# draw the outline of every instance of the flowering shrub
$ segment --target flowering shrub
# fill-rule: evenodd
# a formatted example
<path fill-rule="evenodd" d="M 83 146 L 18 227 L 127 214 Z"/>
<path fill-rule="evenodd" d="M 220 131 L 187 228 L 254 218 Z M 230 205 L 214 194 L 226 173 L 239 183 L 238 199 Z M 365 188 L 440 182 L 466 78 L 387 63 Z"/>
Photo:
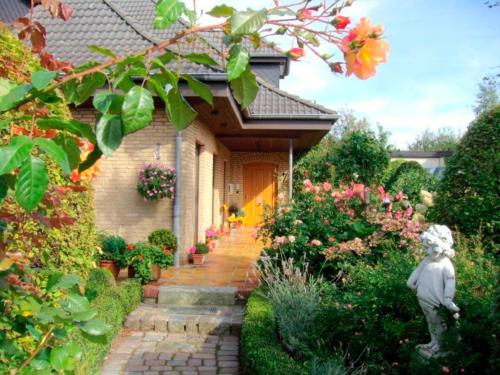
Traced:
<path fill-rule="evenodd" d="M 147 200 L 155 201 L 164 198 L 173 198 L 176 178 L 176 174 L 175 169 L 158 165 L 147 164 L 140 172 L 138 180 L 137 189 L 140 194 Z"/>
<path fill-rule="evenodd" d="M 205 232 L 206 237 L 207 241 L 210 240 L 215 240 L 219 239 L 221 235 L 221 231 L 218 229 L 213 225 L 212 225 L 206 229 Z"/>
<path fill-rule="evenodd" d="M 322 272 L 330 276 L 344 268 L 344 262 L 351 263 L 362 256 L 373 262 L 384 255 L 385 249 L 396 243 L 396 247 L 413 250 L 418 246 L 418 235 L 422 226 L 416 221 L 412 221 L 413 209 L 409 203 L 403 200 L 403 193 L 401 192 L 393 196 L 385 191 L 381 186 L 375 189 L 356 183 L 334 190 L 331 183 L 326 182 L 315 185 L 307 178 L 303 183 L 303 189 L 291 205 L 282 207 L 273 212 L 267 211 L 263 225 L 260 229 L 260 235 L 270 241 L 270 246 L 266 249 L 269 253 L 278 252 L 285 258 L 294 258 L 298 263 L 308 262 L 312 272 Z"/>
<path fill-rule="evenodd" d="M 135 272 L 135 278 L 140 280 L 142 284 L 145 284 L 152 280 L 153 275 L 150 266 L 152 265 L 156 265 L 163 269 L 167 268 L 173 264 L 173 252 L 168 249 L 164 249 L 158 246 L 146 243 L 140 242 L 133 245 L 128 245 L 128 255 L 129 263 L 133 268 Z"/>
<path fill-rule="evenodd" d="M 148 242 L 159 247 L 163 248 L 165 252 L 168 250 L 168 252 L 175 252 L 177 249 L 177 239 L 172 231 L 168 229 L 158 229 L 150 233 L 148 237 Z"/>
<path fill-rule="evenodd" d="M 191 255 L 198 254 L 208 254 L 209 250 L 208 246 L 204 243 L 200 242 L 195 245 L 190 247 L 188 251 Z"/>

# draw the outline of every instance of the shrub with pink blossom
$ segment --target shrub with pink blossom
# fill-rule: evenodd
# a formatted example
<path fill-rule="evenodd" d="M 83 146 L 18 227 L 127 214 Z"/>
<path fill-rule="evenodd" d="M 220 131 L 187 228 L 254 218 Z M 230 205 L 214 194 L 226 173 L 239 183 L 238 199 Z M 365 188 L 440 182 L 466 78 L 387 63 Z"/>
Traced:
<path fill-rule="evenodd" d="M 413 252 L 419 245 L 418 237 L 423 225 L 412 219 L 413 209 L 409 202 L 404 200 L 403 192 L 392 195 L 381 186 L 371 187 L 355 183 L 335 189 L 329 182 L 314 184 L 306 178 L 303 182 L 303 189 L 296 195 L 292 204 L 281 207 L 274 211 L 268 211 L 259 232 L 270 244 L 268 252 L 278 252 L 283 258 L 292 258 L 299 262 L 308 262 L 311 270 L 333 276 L 345 266 L 361 257 L 366 257 L 367 261 L 375 262 L 391 248 Z"/>
<path fill-rule="evenodd" d="M 146 200 L 155 201 L 165 198 L 173 198 L 176 178 L 176 172 L 174 168 L 160 165 L 147 164 L 139 173 L 137 188 L 138 191 Z"/>

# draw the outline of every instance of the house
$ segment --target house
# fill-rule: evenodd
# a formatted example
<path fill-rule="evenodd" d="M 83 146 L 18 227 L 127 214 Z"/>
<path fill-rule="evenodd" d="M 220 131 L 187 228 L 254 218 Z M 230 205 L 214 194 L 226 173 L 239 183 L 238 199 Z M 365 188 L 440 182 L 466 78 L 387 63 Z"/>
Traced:
<path fill-rule="evenodd" d="M 122 235 L 130 242 L 144 240 L 151 231 L 158 228 L 173 228 L 179 240 L 180 263 L 187 259 L 186 250 L 194 243 L 204 239 L 204 229 L 213 224 L 219 227 L 223 222 L 222 205 L 235 205 L 246 212 L 246 225 L 255 225 L 261 219 L 263 202 L 274 206 L 279 200 L 286 201 L 291 193 L 290 173 L 293 163 L 293 152 L 308 150 L 328 133 L 337 118 L 336 112 L 290 94 L 279 88 L 280 80 L 288 74 L 290 62 L 286 56 L 267 46 L 255 49 L 249 42 L 247 47 L 251 53 L 251 67 L 258 77 L 259 92 L 254 104 L 242 111 L 230 92 L 225 72 L 220 69 L 183 61 L 177 67 L 183 72 L 194 74 L 199 79 L 210 85 L 214 96 L 214 107 L 210 106 L 184 88 L 183 92 L 192 106 L 199 114 L 197 119 L 186 129 L 176 134 L 159 101 L 151 125 L 127 137 L 117 151 L 110 157 L 101 161 L 101 172 L 94 182 L 94 195 L 97 227 L 110 233 Z M 155 45 L 186 27 L 181 21 L 166 30 L 155 30 L 153 26 L 155 0 L 65 0 L 74 10 L 72 18 L 67 22 L 51 18 L 48 13 L 37 7 L 34 16 L 47 28 L 47 49 L 61 59 L 78 65 L 90 60 L 101 60 L 102 57 L 89 50 L 86 45 L 94 44 L 108 48 L 118 54 L 130 53 Z M 135 191 L 140 168 L 152 161 L 177 168 L 180 186 L 173 201 L 147 202 Z M 223 45 L 221 32 L 205 32 L 193 40 L 183 40 L 175 47 L 183 53 L 196 52 L 207 52 L 215 58 Z M 75 119 L 94 124 L 96 114 L 90 102 L 71 109 Z M 2 0 L 1 18 L 12 20 L 15 10 L 14 3 L 27 3 L 21 0 Z"/>
<path fill-rule="evenodd" d="M 451 156 L 452 152 L 450 151 L 436 151 L 432 152 L 416 151 L 398 151 L 400 150 L 391 152 L 391 160 L 397 160 L 414 161 L 418 163 L 425 169 L 435 176 L 440 176 L 444 170 L 445 166 L 445 158 Z"/>

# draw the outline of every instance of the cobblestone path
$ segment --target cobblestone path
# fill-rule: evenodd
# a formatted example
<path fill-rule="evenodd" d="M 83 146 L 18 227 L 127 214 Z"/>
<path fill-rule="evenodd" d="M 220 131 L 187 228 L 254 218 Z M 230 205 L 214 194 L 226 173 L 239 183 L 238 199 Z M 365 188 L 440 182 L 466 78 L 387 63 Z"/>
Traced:
<path fill-rule="evenodd" d="M 101 375 L 116 375 L 120 374 L 135 375 L 198 375 L 234 374 L 239 374 L 239 336 L 220 336 L 196 334 L 158 332 L 143 332 L 124 329 L 121 334 L 115 341 L 111 352 L 101 370 Z"/>

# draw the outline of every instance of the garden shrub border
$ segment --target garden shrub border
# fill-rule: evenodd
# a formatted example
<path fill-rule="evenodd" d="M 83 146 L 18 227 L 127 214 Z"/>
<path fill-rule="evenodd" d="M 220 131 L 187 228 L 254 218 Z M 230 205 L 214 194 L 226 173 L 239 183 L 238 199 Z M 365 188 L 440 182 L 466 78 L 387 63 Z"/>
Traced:
<path fill-rule="evenodd" d="M 290 375 L 302 375 L 307 374 L 307 368 L 301 363 L 295 360 L 286 352 L 277 335 L 276 323 L 274 313 L 270 302 L 263 296 L 261 291 L 255 290 L 248 300 L 241 335 L 242 363 L 244 374 L 275 375 L 287 374 Z"/>
<path fill-rule="evenodd" d="M 93 290 L 98 294 L 91 303 L 92 307 L 97 313 L 96 318 L 99 319 L 112 326 L 112 328 L 101 343 L 96 342 L 92 342 L 83 337 L 79 332 L 74 334 L 72 338 L 78 343 L 82 350 L 83 356 L 80 365 L 81 373 L 88 374 L 99 374 L 101 366 L 110 349 L 112 343 L 114 339 L 119 333 L 128 314 L 134 310 L 142 301 L 142 287 L 139 281 L 132 279 L 127 279 L 106 288 L 98 288 Z M 91 277 L 87 285 L 89 293 L 92 294 L 93 286 L 92 278 L 101 279 L 105 279 L 110 282 L 115 280 L 109 270 L 101 269 L 96 269 L 91 272 Z"/>

